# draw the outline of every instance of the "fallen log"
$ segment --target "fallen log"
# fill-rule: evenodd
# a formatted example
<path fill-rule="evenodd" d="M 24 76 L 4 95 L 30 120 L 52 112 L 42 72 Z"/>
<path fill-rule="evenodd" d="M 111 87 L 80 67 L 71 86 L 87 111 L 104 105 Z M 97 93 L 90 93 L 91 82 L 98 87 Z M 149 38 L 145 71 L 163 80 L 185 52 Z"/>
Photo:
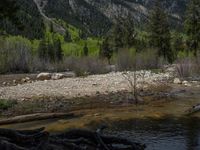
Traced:
<path fill-rule="evenodd" d="M 49 119 L 64 118 L 69 118 L 74 117 L 76 116 L 72 113 L 35 113 L 37 114 L 33 114 L 18 116 L 6 119 L 4 119 L 0 120 L 0 125 L 4 125 L 17 123 L 21 123 L 33 121 L 44 120 Z"/>
<path fill-rule="evenodd" d="M 127 139 L 121 138 L 117 136 L 113 136 L 103 135 L 101 132 L 97 131 L 93 131 L 80 129 L 76 129 L 68 131 L 63 133 L 57 134 L 51 134 L 45 131 L 44 132 L 44 128 L 39 128 L 41 129 L 31 130 L 22 130 L 24 131 L 5 129 L 0 129 L 0 149 L 11 150 L 144 150 L 146 146 L 139 143 L 131 141 Z M 123 145 L 122 147 L 116 146 L 118 145 Z"/>
<path fill-rule="evenodd" d="M 192 106 L 192 108 L 191 108 L 186 111 L 186 115 L 191 115 L 200 111 L 200 104 L 196 104 L 198 105 Z"/>

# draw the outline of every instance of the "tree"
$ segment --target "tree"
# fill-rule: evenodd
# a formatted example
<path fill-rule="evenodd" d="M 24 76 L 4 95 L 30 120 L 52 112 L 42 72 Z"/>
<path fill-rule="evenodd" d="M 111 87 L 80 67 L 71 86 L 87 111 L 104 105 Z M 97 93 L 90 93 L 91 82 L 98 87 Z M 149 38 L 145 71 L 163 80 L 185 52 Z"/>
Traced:
<path fill-rule="evenodd" d="M 189 48 L 189 50 L 193 52 L 195 56 L 197 56 L 197 52 L 200 46 L 200 1 L 198 0 L 190 0 L 190 2 L 189 2 L 186 14 L 185 27 L 185 31 L 188 37 L 187 42 L 187 44 Z"/>
<path fill-rule="evenodd" d="M 173 36 L 173 45 L 172 45 L 174 53 L 174 54 L 175 59 L 180 51 L 184 51 L 185 49 L 184 40 L 183 42 L 183 37 L 177 33 L 176 34 L 174 38 Z"/>
<path fill-rule="evenodd" d="M 170 29 L 168 21 L 167 15 L 162 7 L 160 0 L 156 0 L 155 4 L 150 16 L 149 27 L 150 36 L 149 37 L 150 46 L 158 49 L 158 55 L 164 57 L 168 62 L 172 63 L 174 58 L 173 59 L 173 54 L 170 43 L 171 39 Z"/>
<path fill-rule="evenodd" d="M 101 46 L 100 47 L 100 56 L 103 57 L 107 58 L 107 59 L 110 65 L 110 60 L 113 54 L 113 51 L 111 47 L 110 46 L 108 38 L 105 38 Z"/>
<path fill-rule="evenodd" d="M 61 46 L 61 42 L 60 39 L 56 39 L 54 42 L 54 43 L 55 57 L 57 62 L 64 60 L 63 59 L 63 51 Z"/>
<path fill-rule="evenodd" d="M 68 30 L 66 28 L 64 39 L 66 42 L 71 42 L 72 40 L 71 36 Z"/>
<path fill-rule="evenodd" d="M 0 1 L 0 19 L 7 18 L 8 18 L 13 21 L 17 21 L 15 19 L 16 16 L 15 15 L 16 11 L 17 13 L 18 7 L 16 4 L 16 0 L 2 0 L 4 1 Z"/>
<path fill-rule="evenodd" d="M 83 48 L 83 54 L 84 56 L 88 56 L 88 50 L 89 52 L 88 47 L 86 42 Z"/>
<path fill-rule="evenodd" d="M 113 27 L 112 32 L 112 36 L 115 49 L 127 47 L 129 48 L 134 45 L 135 37 L 136 34 L 134 26 L 134 21 L 131 15 L 130 14 L 129 12 L 127 15 L 122 17 L 123 16 L 119 16 L 116 18 L 116 22 L 114 26 Z"/>
<path fill-rule="evenodd" d="M 42 60 L 47 61 L 48 57 L 48 47 L 47 43 L 45 39 L 44 39 L 40 41 L 38 49 L 38 57 Z"/>

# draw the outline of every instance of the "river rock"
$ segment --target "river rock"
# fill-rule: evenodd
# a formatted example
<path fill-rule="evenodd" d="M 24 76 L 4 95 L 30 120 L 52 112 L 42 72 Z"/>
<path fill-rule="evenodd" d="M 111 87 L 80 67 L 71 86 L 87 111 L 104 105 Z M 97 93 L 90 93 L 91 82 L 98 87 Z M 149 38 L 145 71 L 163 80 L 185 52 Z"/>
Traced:
<path fill-rule="evenodd" d="M 181 84 L 181 80 L 179 78 L 175 78 L 173 83 L 176 84 Z"/>
<path fill-rule="evenodd" d="M 183 81 L 182 84 L 186 84 L 184 85 L 188 84 L 188 81 Z"/>
<path fill-rule="evenodd" d="M 46 80 L 50 80 L 51 78 L 51 74 L 49 73 L 41 73 L 37 75 L 37 80 L 42 80 L 42 81 Z"/>
<path fill-rule="evenodd" d="M 64 74 L 65 78 L 71 78 L 76 77 L 76 73 L 72 72 L 68 71 L 70 72 L 65 72 Z"/>
<path fill-rule="evenodd" d="M 60 73 L 56 73 L 52 75 L 51 78 L 51 79 L 56 80 L 62 79 L 66 76 L 65 75 Z"/>

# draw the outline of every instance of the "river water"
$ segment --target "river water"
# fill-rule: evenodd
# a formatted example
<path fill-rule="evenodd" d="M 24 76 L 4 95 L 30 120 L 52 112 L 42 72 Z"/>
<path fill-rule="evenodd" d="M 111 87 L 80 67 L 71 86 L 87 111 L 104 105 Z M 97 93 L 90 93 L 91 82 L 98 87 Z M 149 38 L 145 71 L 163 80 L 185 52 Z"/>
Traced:
<path fill-rule="evenodd" d="M 0 128 L 22 129 L 32 129 L 41 127 L 45 126 L 47 131 L 54 132 L 61 132 L 66 130 L 70 128 L 74 128 L 76 127 L 81 128 L 85 128 L 96 129 L 100 125 L 104 123 L 108 124 L 109 128 L 105 130 L 105 132 L 114 135 L 118 135 L 142 143 L 146 144 L 147 147 L 146 150 L 200 150 L 200 113 L 197 113 L 192 116 L 185 116 L 184 111 L 196 104 L 200 103 L 200 89 L 195 90 L 191 90 L 191 92 L 184 93 L 180 93 L 176 99 L 177 100 L 167 101 L 168 102 L 161 101 L 160 103 L 156 102 L 155 104 L 133 107 L 124 107 L 109 109 L 92 109 L 88 111 L 81 111 L 84 115 L 79 118 L 52 120 L 37 121 L 33 122 L 18 124 L 2 126 Z"/>
<path fill-rule="evenodd" d="M 142 120 L 132 120 L 124 122 L 117 122 L 113 123 L 113 126 L 112 131 L 108 131 L 111 133 L 116 135 L 116 134 L 133 140 L 137 139 L 140 142 L 142 142 L 146 144 L 147 148 L 147 150 L 200 150 L 200 119 L 198 118 L 174 118 L 170 116 L 166 118 L 157 120 L 150 118 Z"/>

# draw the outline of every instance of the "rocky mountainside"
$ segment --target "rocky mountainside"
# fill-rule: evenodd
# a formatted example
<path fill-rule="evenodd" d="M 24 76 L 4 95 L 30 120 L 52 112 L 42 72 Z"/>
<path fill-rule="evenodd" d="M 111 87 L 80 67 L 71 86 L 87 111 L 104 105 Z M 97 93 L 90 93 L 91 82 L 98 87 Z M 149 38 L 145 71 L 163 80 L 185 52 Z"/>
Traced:
<path fill-rule="evenodd" d="M 153 7 L 153 0 L 18 0 L 17 2 L 21 9 L 17 15 L 19 19 L 23 22 L 24 27 L 24 31 L 18 31 L 14 26 L 14 25 L 6 20 L 0 21 L 0 25 L 9 33 L 20 34 L 30 38 L 38 38 L 42 37 L 42 34 L 44 26 L 42 22 L 42 18 L 45 20 L 60 19 L 65 21 L 69 24 L 73 25 L 78 28 L 92 35 L 101 35 L 107 32 L 110 28 L 112 24 L 117 16 L 127 14 L 128 11 L 135 20 L 135 22 L 141 26 L 140 22 L 141 23 L 147 22 L 149 13 Z M 165 9 L 169 13 L 170 19 L 173 25 L 181 24 L 185 9 L 188 0 L 162 0 Z M 58 27 L 58 29 L 62 29 L 61 32 L 64 29 Z"/>
<path fill-rule="evenodd" d="M 153 0 L 55 0 L 37 0 L 46 5 L 43 8 L 46 15 L 51 17 L 58 18 L 65 20 L 74 25 L 79 26 L 87 30 L 91 33 L 96 35 L 101 34 L 107 31 L 115 18 L 119 15 L 122 15 L 128 12 L 133 16 L 137 23 L 144 22 L 142 21 L 147 21 L 149 12 L 153 7 Z M 172 21 L 177 23 L 181 22 L 183 15 L 185 11 L 186 4 L 188 0 L 162 0 L 164 7 L 169 14 Z"/>

